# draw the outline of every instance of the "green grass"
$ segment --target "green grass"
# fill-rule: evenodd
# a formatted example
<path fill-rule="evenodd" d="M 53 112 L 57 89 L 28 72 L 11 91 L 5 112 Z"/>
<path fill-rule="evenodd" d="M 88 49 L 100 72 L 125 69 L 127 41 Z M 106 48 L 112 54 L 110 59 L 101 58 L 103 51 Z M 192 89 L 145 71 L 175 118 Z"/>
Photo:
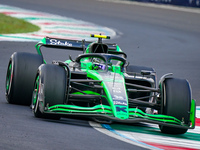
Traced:
<path fill-rule="evenodd" d="M 25 21 L 21 19 L 16 18 L 5 15 L 1 13 L 0 14 L 0 34 L 10 34 L 21 33 L 25 33 L 32 32 L 40 30 L 41 29 L 37 26 Z"/>

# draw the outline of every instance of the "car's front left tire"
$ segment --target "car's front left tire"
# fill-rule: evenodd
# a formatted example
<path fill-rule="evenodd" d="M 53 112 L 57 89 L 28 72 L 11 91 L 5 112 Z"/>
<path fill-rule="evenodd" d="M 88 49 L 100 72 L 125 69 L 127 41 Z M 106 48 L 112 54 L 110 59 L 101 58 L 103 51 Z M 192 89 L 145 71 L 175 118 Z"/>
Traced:
<path fill-rule="evenodd" d="M 41 55 L 28 53 L 22 52 L 15 52 L 11 57 L 8 65 L 6 79 L 6 96 L 8 103 L 14 104 L 25 105 L 30 105 L 31 103 L 32 94 L 34 82 L 38 67 L 43 63 L 43 58 Z"/>

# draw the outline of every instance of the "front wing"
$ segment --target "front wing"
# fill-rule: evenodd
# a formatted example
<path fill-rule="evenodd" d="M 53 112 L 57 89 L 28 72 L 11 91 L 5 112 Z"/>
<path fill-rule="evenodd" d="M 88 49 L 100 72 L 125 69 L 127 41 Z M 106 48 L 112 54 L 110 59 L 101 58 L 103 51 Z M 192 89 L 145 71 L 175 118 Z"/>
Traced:
<path fill-rule="evenodd" d="M 174 117 L 160 114 L 148 114 L 137 108 L 129 108 L 129 119 L 121 119 L 114 117 L 111 107 L 106 105 L 97 105 L 93 107 L 83 107 L 71 105 L 56 105 L 46 108 L 45 107 L 44 113 L 55 114 L 65 115 L 72 116 L 81 116 L 94 118 L 103 120 L 107 120 L 113 122 L 132 123 L 146 122 L 156 124 L 163 125 L 171 127 L 174 127 L 186 129 L 194 129 L 195 125 L 195 100 L 192 100 L 191 110 L 190 117 L 191 125 L 189 126 L 183 122 Z"/>

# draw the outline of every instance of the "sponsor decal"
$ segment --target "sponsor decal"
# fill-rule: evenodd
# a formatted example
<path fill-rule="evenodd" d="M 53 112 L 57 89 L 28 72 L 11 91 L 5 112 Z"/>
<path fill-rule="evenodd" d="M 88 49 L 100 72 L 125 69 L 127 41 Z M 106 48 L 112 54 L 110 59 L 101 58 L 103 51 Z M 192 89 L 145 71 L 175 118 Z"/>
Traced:
<path fill-rule="evenodd" d="M 128 108 L 124 107 L 116 107 L 116 111 L 118 112 L 122 112 L 127 113 L 127 110 L 126 109 Z"/>
<path fill-rule="evenodd" d="M 119 87 L 112 87 L 113 94 L 114 93 L 122 93 L 121 88 Z"/>
<path fill-rule="evenodd" d="M 48 44 L 53 45 L 62 45 L 72 47 L 72 44 L 66 41 L 62 40 L 63 41 L 55 39 L 50 39 L 50 43 Z"/>
<path fill-rule="evenodd" d="M 127 102 L 123 100 L 124 101 L 120 100 L 113 100 L 114 105 L 120 105 L 127 106 Z"/>
<path fill-rule="evenodd" d="M 113 98 L 113 100 L 127 100 L 122 96 L 114 95 Z"/>
<path fill-rule="evenodd" d="M 122 105 L 127 106 L 127 100 L 122 96 L 115 95 L 112 97 L 114 105 Z"/>

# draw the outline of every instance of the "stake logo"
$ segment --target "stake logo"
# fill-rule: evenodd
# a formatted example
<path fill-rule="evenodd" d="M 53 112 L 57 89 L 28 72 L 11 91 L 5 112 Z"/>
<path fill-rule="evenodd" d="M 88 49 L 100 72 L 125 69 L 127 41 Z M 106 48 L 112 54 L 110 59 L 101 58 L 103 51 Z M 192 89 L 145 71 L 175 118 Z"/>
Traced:
<path fill-rule="evenodd" d="M 64 41 L 64 42 L 54 39 L 51 39 L 50 42 L 51 45 L 61 45 L 72 46 L 72 44 L 67 42 L 68 41 Z"/>

